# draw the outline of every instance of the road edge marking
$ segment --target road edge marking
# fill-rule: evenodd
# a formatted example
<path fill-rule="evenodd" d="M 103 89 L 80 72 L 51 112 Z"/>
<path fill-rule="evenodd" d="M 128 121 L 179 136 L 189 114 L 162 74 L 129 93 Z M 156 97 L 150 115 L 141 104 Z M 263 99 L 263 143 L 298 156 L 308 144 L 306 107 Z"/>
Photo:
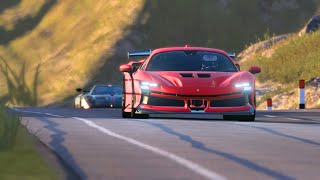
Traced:
<path fill-rule="evenodd" d="M 144 143 L 136 140 L 116 133 L 101 126 L 100 126 L 89 120 L 77 117 L 71 117 L 74 119 L 79 120 L 91 127 L 92 127 L 108 135 L 122 140 L 134 145 L 150 151 L 154 153 L 172 160 L 177 163 L 181 165 L 206 178 L 214 180 L 226 180 L 227 178 L 215 172 L 211 171 L 208 169 L 200 165 L 188 160 L 169 152 L 153 146 Z"/>
<path fill-rule="evenodd" d="M 301 119 L 291 118 L 285 118 L 285 119 L 297 121 L 301 121 Z"/>
<path fill-rule="evenodd" d="M 273 118 L 277 117 L 278 116 L 267 115 L 263 115 L 266 117 Z"/>

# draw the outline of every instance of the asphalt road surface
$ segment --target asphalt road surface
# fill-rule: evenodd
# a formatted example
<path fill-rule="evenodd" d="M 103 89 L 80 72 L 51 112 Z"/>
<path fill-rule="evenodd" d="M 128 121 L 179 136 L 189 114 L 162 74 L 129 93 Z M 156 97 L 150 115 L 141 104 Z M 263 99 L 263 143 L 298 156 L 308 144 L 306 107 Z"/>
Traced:
<path fill-rule="evenodd" d="M 292 111 L 259 111 L 255 122 L 223 121 L 220 116 L 204 115 L 159 115 L 146 119 L 122 119 L 120 109 L 92 109 L 88 110 L 56 108 L 23 108 L 18 111 L 23 117 L 22 121 L 30 131 L 59 155 L 69 167 L 77 173 L 81 179 L 126 180 L 166 180 L 177 179 L 181 180 L 220 179 L 309 179 L 320 180 L 320 110 Z"/>

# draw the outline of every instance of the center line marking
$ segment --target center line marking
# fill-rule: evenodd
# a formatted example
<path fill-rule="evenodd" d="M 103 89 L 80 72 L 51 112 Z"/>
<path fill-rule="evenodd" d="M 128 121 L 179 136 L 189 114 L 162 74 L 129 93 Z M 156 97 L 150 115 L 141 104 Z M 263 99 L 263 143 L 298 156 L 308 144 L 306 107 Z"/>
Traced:
<path fill-rule="evenodd" d="M 266 117 L 274 118 L 278 116 L 267 115 L 263 115 Z"/>
<path fill-rule="evenodd" d="M 101 126 L 100 126 L 89 120 L 77 117 L 73 117 L 74 119 L 79 120 L 83 122 L 89 126 L 94 128 L 110 136 L 120 139 L 129 143 L 150 151 L 154 153 L 172 160 L 177 163 L 208 179 L 217 180 L 226 180 L 226 177 L 223 176 L 204 167 L 200 165 L 174 154 L 156 147 L 149 145 L 131 138 L 115 133 Z"/>

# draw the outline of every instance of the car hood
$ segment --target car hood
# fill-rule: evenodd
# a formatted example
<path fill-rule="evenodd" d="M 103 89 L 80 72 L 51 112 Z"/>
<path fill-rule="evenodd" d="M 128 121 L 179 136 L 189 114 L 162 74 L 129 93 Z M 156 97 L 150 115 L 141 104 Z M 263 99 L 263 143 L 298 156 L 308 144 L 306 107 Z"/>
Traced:
<path fill-rule="evenodd" d="M 202 71 L 194 72 L 182 72 L 146 72 L 150 78 L 150 81 L 160 84 L 161 85 L 153 90 L 156 90 L 177 94 L 226 94 L 242 91 L 234 87 L 234 84 L 239 83 L 248 82 L 254 84 L 254 78 L 252 74 L 248 72 L 206 72 Z"/>

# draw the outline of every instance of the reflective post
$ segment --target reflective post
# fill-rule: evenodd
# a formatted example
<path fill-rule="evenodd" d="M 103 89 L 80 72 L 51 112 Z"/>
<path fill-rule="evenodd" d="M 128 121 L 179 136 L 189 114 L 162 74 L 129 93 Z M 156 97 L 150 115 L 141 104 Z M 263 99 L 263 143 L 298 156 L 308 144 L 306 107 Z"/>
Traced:
<path fill-rule="evenodd" d="M 305 109 L 305 80 L 299 80 L 299 98 L 300 96 L 299 101 L 299 109 Z"/>
<path fill-rule="evenodd" d="M 267 100 L 267 110 L 270 111 L 272 110 L 272 99 L 270 98 L 268 99 Z"/>

